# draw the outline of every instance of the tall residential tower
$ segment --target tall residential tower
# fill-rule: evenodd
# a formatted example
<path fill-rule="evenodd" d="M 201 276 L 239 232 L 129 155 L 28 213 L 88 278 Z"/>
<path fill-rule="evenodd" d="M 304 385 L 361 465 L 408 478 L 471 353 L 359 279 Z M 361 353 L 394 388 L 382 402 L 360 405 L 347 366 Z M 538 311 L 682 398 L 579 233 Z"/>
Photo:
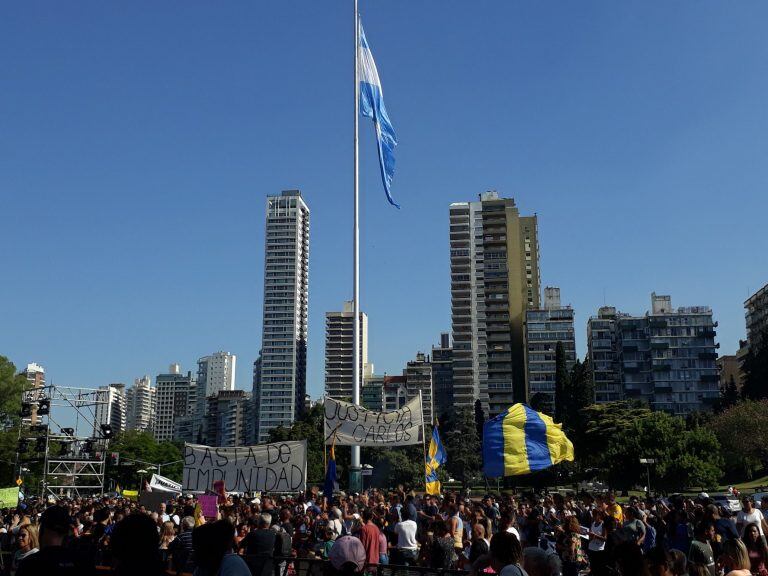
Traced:
<path fill-rule="evenodd" d="M 306 389 L 306 360 L 308 292 L 309 236 L 310 212 L 298 190 L 283 191 L 280 196 L 268 196 L 266 204 L 264 297 L 260 379 L 254 383 L 254 406 L 256 410 L 255 434 L 257 442 L 264 442 L 268 437 L 269 430 L 281 425 L 289 426 L 304 410 Z"/>
<path fill-rule="evenodd" d="M 540 283 L 536 216 L 521 216 L 513 199 L 500 198 L 496 191 L 482 193 L 478 202 L 450 204 L 451 301 L 452 309 L 454 402 L 456 406 L 471 406 L 478 398 L 487 414 L 496 415 L 516 402 L 526 401 L 527 396 L 525 375 L 524 324 L 526 310 L 540 307 Z"/>
<path fill-rule="evenodd" d="M 326 312 L 325 367 L 325 391 L 328 397 L 341 400 L 351 401 L 353 396 L 353 342 L 354 318 L 353 303 L 349 301 L 344 303 L 342 312 Z M 360 374 L 363 379 L 372 373 L 368 367 L 368 320 L 366 315 L 360 312 Z"/>

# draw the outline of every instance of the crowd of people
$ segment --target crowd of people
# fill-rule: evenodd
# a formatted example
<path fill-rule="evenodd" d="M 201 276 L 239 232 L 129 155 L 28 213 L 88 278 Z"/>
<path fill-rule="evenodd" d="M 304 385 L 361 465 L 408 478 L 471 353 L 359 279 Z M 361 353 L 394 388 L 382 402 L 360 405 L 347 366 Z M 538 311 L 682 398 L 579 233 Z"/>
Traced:
<path fill-rule="evenodd" d="M 191 573 L 200 576 L 310 576 L 332 572 L 346 575 L 372 573 L 381 565 L 417 567 L 423 571 L 465 571 L 471 575 L 496 574 L 503 576 L 616 576 L 768 576 L 768 547 L 766 543 L 768 498 L 756 504 L 745 495 L 742 510 L 734 515 L 702 493 L 696 498 L 632 498 L 619 504 L 614 494 L 512 494 L 472 498 L 450 493 L 440 497 L 407 492 L 401 488 L 393 491 L 371 490 L 361 494 L 338 494 L 329 502 L 314 488 L 300 495 L 230 495 L 219 505 L 217 518 L 204 519 L 194 496 L 171 496 L 153 511 L 133 501 L 116 497 L 75 498 L 22 503 L 15 509 L 3 509 L 0 543 L 3 575 L 59 575 L 104 573 L 154 575 L 168 572 Z"/>

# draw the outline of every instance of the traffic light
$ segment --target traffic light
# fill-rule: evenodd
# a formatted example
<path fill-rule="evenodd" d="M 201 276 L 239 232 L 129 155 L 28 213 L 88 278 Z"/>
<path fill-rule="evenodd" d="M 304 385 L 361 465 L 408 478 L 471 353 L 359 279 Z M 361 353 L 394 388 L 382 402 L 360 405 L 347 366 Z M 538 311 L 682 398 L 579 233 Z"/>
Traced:
<path fill-rule="evenodd" d="M 102 436 L 106 439 L 110 439 L 113 437 L 113 433 L 111 425 L 107 424 L 101 424 L 101 426 Z"/>

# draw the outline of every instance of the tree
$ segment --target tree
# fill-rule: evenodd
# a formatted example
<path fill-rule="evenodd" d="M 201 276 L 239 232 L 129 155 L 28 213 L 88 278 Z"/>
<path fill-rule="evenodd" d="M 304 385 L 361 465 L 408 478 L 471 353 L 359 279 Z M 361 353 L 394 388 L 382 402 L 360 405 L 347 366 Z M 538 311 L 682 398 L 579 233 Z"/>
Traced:
<path fill-rule="evenodd" d="M 18 423 L 20 418 L 21 402 L 21 395 L 26 383 L 26 378 L 21 374 L 17 374 L 15 365 L 5 356 L 0 356 L 0 423 L 4 423 L 6 428 L 14 425 Z"/>
<path fill-rule="evenodd" d="M 323 430 L 324 420 L 323 405 L 318 403 L 305 413 L 289 427 L 277 427 L 269 432 L 269 443 L 290 440 L 307 440 L 307 478 L 309 482 L 321 483 L 325 475 L 325 446 Z M 337 447 L 336 452 L 337 470 L 342 478 L 349 464 L 349 450 L 341 450 Z"/>
<path fill-rule="evenodd" d="M 720 397 L 715 407 L 716 412 L 721 412 L 737 404 L 740 399 L 740 394 L 734 378 L 732 374 L 726 385 L 720 388 Z"/>
<path fill-rule="evenodd" d="M 552 414 L 550 403 L 547 395 L 541 392 L 537 392 L 532 395 L 529 400 L 529 406 L 534 410 L 538 412 L 542 412 L 547 414 L 551 416 Z"/>
<path fill-rule="evenodd" d="M 478 439 L 482 445 L 483 434 L 483 430 L 486 418 L 485 414 L 482 408 L 482 404 L 479 399 L 474 402 L 474 411 L 475 425 Z"/>
<path fill-rule="evenodd" d="M 558 341 L 556 345 L 555 358 L 555 381 L 554 420 L 559 423 L 563 423 L 566 416 L 566 411 L 568 404 L 568 374 L 564 347 L 562 342 Z"/>
<path fill-rule="evenodd" d="M 753 401 L 745 400 L 712 417 L 708 427 L 716 434 L 721 446 L 730 480 L 740 480 L 753 477 L 765 468 L 768 461 L 768 400 Z"/>
<path fill-rule="evenodd" d="M 573 366 L 567 379 L 565 395 L 565 407 L 563 411 L 563 423 L 566 431 L 573 432 L 586 426 L 586 422 L 581 413 L 583 409 L 594 404 L 594 386 L 590 366 L 588 360 L 583 363 L 578 360 Z"/>
<path fill-rule="evenodd" d="M 575 431 L 572 438 L 576 454 L 576 460 L 583 463 L 587 466 L 602 468 L 605 459 L 604 453 L 610 441 L 630 427 L 633 421 L 643 419 L 652 413 L 647 406 L 638 402 L 618 401 L 591 405 L 582 409 L 580 416 L 583 420 L 583 426 Z"/>
<path fill-rule="evenodd" d="M 448 459 L 446 467 L 451 476 L 461 481 L 463 487 L 468 486 L 476 477 L 480 475 L 482 462 L 482 448 L 475 424 L 474 410 L 470 407 L 466 407 L 454 412 L 446 425 L 441 427 L 442 439 L 446 449 Z"/>
<path fill-rule="evenodd" d="M 753 400 L 757 400 L 768 398 L 768 328 L 760 334 L 759 338 L 752 339 L 749 349 L 744 358 L 743 369 L 745 378 L 742 393 L 743 398 Z"/>
<path fill-rule="evenodd" d="M 128 430 L 123 432 L 110 442 L 109 451 L 119 453 L 119 465 L 107 466 L 107 479 L 123 487 L 138 486 L 140 475 L 137 470 L 146 469 L 149 477 L 158 470 L 150 464 L 157 464 L 174 463 L 160 468 L 160 474 L 181 483 L 183 467 L 181 445 L 171 442 L 157 442 L 149 431 Z"/>
<path fill-rule="evenodd" d="M 645 465 L 640 463 L 641 458 L 653 459 L 652 482 L 654 487 L 667 491 L 678 491 L 687 487 L 714 487 L 722 475 L 720 451 L 720 446 L 714 434 L 709 430 L 698 428 L 692 431 L 686 430 L 684 419 L 661 412 L 653 412 L 640 419 L 634 421 L 608 442 L 604 464 L 610 485 L 626 490 L 638 484 L 645 484 L 646 471 Z"/>

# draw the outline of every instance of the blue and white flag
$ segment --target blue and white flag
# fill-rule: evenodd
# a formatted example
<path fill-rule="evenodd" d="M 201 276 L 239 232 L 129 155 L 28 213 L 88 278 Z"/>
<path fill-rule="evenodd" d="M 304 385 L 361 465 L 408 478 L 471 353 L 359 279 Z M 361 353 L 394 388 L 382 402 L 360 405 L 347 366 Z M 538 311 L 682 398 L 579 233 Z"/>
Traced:
<path fill-rule="evenodd" d="M 366 39 L 361 22 L 360 25 L 360 43 L 358 55 L 359 61 L 360 103 L 360 111 L 362 115 L 373 120 L 376 131 L 380 164 L 382 179 L 388 201 L 396 207 L 400 207 L 392 198 L 390 188 L 395 166 L 394 148 L 397 144 L 396 136 L 384 104 L 382 89 L 377 69 Z"/>

